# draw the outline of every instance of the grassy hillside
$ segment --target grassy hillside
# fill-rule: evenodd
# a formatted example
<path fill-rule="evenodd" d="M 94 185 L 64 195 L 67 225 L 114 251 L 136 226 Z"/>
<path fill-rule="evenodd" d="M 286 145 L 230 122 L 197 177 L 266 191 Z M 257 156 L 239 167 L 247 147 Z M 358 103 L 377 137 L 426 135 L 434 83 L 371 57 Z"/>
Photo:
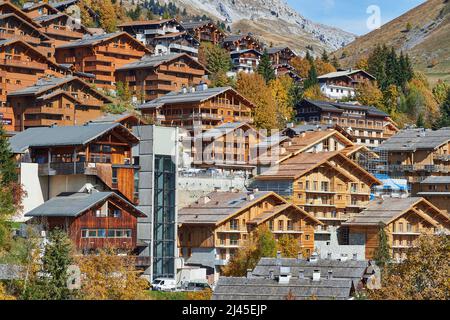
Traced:
<path fill-rule="evenodd" d="M 344 48 L 336 51 L 336 55 L 340 60 L 341 65 L 347 67 L 352 66 L 360 59 L 368 55 L 377 44 L 384 44 L 395 47 L 398 51 L 402 50 L 409 54 L 415 68 L 425 73 L 433 84 L 439 79 L 450 81 L 450 0 L 428 0 L 428 1 L 386 24 L 380 28 L 358 38 Z"/>

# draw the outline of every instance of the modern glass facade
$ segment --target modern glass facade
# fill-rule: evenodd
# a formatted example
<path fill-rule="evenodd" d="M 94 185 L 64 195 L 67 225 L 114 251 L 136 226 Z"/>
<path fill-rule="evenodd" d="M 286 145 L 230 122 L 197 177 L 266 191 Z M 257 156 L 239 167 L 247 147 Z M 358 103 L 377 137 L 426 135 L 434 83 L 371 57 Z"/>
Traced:
<path fill-rule="evenodd" d="M 175 277 L 175 229 L 176 227 L 175 214 L 176 198 L 175 200 L 176 177 L 176 165 L 173 161 L 171 156 L 167 155 L 155 155 L 154 178 L 154 199 L 153 244 L 153 278 L 164 277 Z"/>

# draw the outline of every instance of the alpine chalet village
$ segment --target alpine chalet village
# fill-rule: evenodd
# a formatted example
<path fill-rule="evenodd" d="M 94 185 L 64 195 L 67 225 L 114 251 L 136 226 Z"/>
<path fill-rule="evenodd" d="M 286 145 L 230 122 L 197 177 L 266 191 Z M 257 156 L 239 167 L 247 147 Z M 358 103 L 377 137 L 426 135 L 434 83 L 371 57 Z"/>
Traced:
<path fill-rule="evenodd" d="M 381 1 L 376 5 L 382 16 L 380 25 L 365 23 L 369 16 L 366 4 L 339 3 L 286 0 L 201 0 L 0 0 L 0 300 L 212 300 L 332 300 L 450 300 L 448 284 L 450 227 L 450 2 L 445 0 Z M 192 304 L 183 315 L 196 316 Z M 168 307 L 163 312 L 179 313 L 179 309 Z M 279 312 L 268 303 L 269 312 Z"/>

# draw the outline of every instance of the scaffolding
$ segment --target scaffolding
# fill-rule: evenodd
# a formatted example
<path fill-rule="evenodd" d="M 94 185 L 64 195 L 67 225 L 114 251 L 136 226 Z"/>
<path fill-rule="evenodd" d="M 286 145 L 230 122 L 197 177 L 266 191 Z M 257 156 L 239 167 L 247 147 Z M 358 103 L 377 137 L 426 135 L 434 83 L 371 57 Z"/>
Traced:
<path fill-rule="evenodd" d="M 385 149 L 377 147 L 370 151 L 360 152 L 358 156 L 357 161 L 361 167 L 362 167 L 367 171 L 373 175 L 389 175 L 388 160 L 388 153 Z"/>

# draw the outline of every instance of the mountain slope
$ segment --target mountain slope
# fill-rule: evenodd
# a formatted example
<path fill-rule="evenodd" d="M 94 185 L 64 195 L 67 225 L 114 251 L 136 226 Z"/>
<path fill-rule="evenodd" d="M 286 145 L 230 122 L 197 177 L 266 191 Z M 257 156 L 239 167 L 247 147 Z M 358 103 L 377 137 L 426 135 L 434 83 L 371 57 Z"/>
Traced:
<path fill-rule="evenodd" d="M 450 0 L 428 0 L 428 1 L 386 24 L 380 28 L 360 37 L 345 47 L 336 52 L 337 58 L 341 57 L 343 52 L 346 51 L 346 57 L 340 60 L 341 64 L 348 67 L 353 65 L 360 59 L 368 55 L 377 44 L 385 44 L 389 46 L 393 46 L 397 51 L 403 51 L 408 53 L 416 68 L 426 73 L 433 82 L 439 79 L 450 81 Z M 407 31 L 408 23 L 412 27 Z"/>
<path fill-rule="evenodd" d="M 318 54 L 324 49 L 328 51 L 333 51 L 349 43 L 355 39 L 354 35 L 339 29 L 315 23 L 303 17 L 293 9 L 287 5 L 286 0 L 170 0 L 180 7 L 185 8 L 190 12 L 197 14 L 205 14 L 216 19 L 226 21 L 231 27 L 233 32 L 241 31 L 243 33 L 252 32 L 255 36 L 260 38 L 267 43 L 272 43 L 275 45 L 288 45 L 298 51 L 304 51 L 306 46 L 312 46 Z"/>

